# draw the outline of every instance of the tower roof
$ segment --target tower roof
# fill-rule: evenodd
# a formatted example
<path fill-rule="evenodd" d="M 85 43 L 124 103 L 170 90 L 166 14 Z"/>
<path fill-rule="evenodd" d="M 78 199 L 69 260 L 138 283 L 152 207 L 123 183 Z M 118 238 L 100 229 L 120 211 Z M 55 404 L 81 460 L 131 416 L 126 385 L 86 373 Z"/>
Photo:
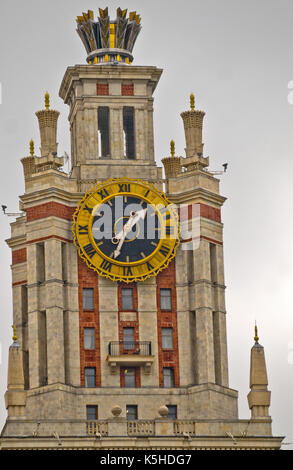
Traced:
<path fill-rule="evenodd" d="M 123 10 L 120 8 L 117 9 L 117 15 L 116 19 L 111 21 L 109 16 L 108 7 L 103 10 L 100 7 L 99 12 L 98 20 L 94 21 L 94 12 L 90 10 L 77 17 L 77 31 L 84 45 L 88 55 L 86 60 L 90 64 L 118 63 L 129 64 L 133 61 L 132 51 L 137 37 L 141 29 L 141 20 L 140 15 L 135 12 L 130 12 L 128 18 L 126 17 L 127 13 L 127 9 Z"/>

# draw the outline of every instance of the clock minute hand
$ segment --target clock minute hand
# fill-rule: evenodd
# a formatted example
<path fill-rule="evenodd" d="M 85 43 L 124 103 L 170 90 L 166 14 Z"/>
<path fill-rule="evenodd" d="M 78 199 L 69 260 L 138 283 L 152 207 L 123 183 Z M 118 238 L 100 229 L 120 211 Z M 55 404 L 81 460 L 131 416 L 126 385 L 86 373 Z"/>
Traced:
<path fill-rule="evenodd" d="M 119 243 L 115 251 L 114 252 L 114 258 L 116 258 L 120 255 L 120 251 L 123 244 L 126 236 L 132 229 L 135 224 L 141 219 L 143 220 L 146 216 L 147 208 L 139 211 L 131 215 L 127 222 L 124 226 L 122 231 L 114 238 L 119 239 L 120 239 Z"/>

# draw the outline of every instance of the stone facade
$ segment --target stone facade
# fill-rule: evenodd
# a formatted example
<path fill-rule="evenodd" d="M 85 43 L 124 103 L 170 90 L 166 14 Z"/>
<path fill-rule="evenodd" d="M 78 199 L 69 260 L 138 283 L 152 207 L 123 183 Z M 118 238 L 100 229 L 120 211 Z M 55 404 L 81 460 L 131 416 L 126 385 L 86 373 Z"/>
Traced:
<path fill-rule="evenodd" d="M 69 107 L 72 170 L 69 175 L 62 171 L 63 159 L 57 157 L 56 131 L 58 112 L 47 109 L 37 112 L 41 133 L 41 158 L 34 155 L 22 158 L 26 191 L 20 198 L 20 207 L 24 214 L 11 224 L 11 237 L 7 242 L 12 250 L 13 318 L 19 342 L 12 344 L 9 359 L 9 377 L 6 401 L 8 417 L 1 436 L 1 448 L 53 448 L 58 445 L 68 448 L 162 448 L 166 446 L 174 448 L 279 448 L 282 438 L 272 438 L 271 420 L 267 412 L 269 403 L 263 349 L 252 353 L 252 373 L 249 403 L 252 410 L 252 420 L 238 420 L 237 391 L 229 389 L 226 328 L 225 290 L 221 209 L 225 199 L 219 192 L 219 181 L 208 170 L 208 158 L 203 157 L 202 124 L 204 113 L 193 109 L 182 113 L 186 135 L 186 157 L 169 156 L 163 160 L 166 170 L 166 179 L 162 180 L 162 169 L 157 167 L 154 157 L 153 118 L 153 94 L 163 70 L 151 66 L 103 65 L 78 65 L 67 69 L 60 88 L 60 95 Z M 72 216 L 82 195 L 98 182 L 117 177 L 135 177 L 154 184 L 166 192 L 169 199 L 180 207 L 181 243 L 174 261 L 158 276 L 133 285 L 134 300 L 132 309 L 122 309 L 121 290 L 124 286 L 101 277 L 87 267 L 79 257 L 72 240 Z M 111 357 L 108 343 L 122 341 L 124 326 L 135 328 L 135 341 L 151 343 L 151 354 L 127 355 L 123 353 Z M 124 108 L 131 108 L 134 121 L 135 158 L 128 158 L 124 140 L 125 126 Z M 95 328 L 95 350 L 84 350 L 84 328 Z M 85 387 L 85 367 L 96 367 L 96 387 Z M 161 288 L 171 289 L 171 308 L 163 311 L 160 304 Z M 124 373 L 128 367 L 135 367 L 136 387 L 125 388 Z M 86 310 L 83 303 L 83 289 L 93 289 L 94 308 Z M 162 346 L 162 328 L 172 328 L 172 348 L 167 349 Z M 177 419 L 160 415 L 159 409 L 165 405 L 177 405 Z M 109 154 L 102 155 L 98 137 L 99 125 L 109 143 Z M 174 386 L 164 387 L 163 367 L 174 369 Z M 86 409 L 90 404 L 98 407 L 98 420 L 87 420 Z M 127 420 L 126 405 L 137 405 L 137 420 Z M 116 404 L 122 409 L 121 416 L 115 418 L 111 411 Z M 100 107 L 104 110 L 104 124 L 98 123 Z"/>

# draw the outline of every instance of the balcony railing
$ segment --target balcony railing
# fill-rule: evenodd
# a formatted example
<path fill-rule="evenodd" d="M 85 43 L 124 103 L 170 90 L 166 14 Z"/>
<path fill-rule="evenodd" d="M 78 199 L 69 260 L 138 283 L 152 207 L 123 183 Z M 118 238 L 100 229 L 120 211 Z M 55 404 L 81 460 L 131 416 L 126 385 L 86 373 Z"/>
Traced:
<path fill-rule="evenodd" d="M 151 346 L 151 342 L 147 341 L 113 341 L 109 343 L 108 350 L 109 356 L 115 356 L 115 357 L 123 355 L 152 356 Z"/>
<path fill-rule="evenodd" d="M 108 434 L 108 425 L 107 421 L 87 421 L 86 425 L 87 427 L 87 434 L 90 435 L 94 435 L 96 436 L 97 434 L 101 436 L 107 436 Z"/>
<path fill-rule="evenodd" d="M 130 420 L 128 421 L 127 422 L 127 432 L 129 436 L 143 436 L 154 435 L 155 433 L 155 422 L 152 420 Z"/>

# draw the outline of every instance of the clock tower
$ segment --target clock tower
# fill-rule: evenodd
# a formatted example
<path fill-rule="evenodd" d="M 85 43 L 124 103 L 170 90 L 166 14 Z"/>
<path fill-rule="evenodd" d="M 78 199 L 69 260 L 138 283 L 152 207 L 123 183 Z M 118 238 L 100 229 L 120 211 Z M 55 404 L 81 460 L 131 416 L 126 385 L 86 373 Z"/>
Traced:
<path fill-rule="evenodd" d="M 186 139 L 185 156 L 176 156 L 172 140 L 170 155 L 163 158 L 164 177 L 154 158 L 153 96 L 163 70 L 153 66 L 133 65 L 133 47 L 141 28 L 141 17 L 136 13 L 118 8 L 116 19 L 111 21 L 107 9 L 101 10 L 96 21 L 92 10 L 77 17 L 77 31 L 86 49 L 86 64 L 67 67 L 59 93 L 69 108 L 69 122 L 71 137 L 71 170 L 69 174 L 63 171 L 64 159 L 57 154 L 57 124 L 59 112 L 50 108 L 49 95 L 45 94 L 45 109 L 37 112 L 41 140 L 40 155 L 36 155 L 34 143 L 30 142 L 30 155 L 21 158 L 26 189 L 20 199 L 21 215 L 11 225 L 11 237 L 7 242 L 12 250 L 12 276 L 14 337 L 9 352 L 8 386 L 5 398 L 8 415 L 1 437 L 2 448 L 127 449 L 152 448 L 194 449 L 225 448 L 280 448 L 282 438 L 272 437 L 271 419 L 268 413 L 270 400 L 263 347 L 258 342 L 257 332 L 251 354 L 251 375 L 249 399 L 251 419 L 239 420 L 237 406 L 238 392 L 229 388 L 226 331 L 225 291 L 221 208 L 226 199 L 219 193 L 219 181 L 209 169 L 209 158 L 204 155 L 202 136 L 204 112 L 196 109 L 194 95 L 190 96 L 190 109 L 181 113 Z"/>

